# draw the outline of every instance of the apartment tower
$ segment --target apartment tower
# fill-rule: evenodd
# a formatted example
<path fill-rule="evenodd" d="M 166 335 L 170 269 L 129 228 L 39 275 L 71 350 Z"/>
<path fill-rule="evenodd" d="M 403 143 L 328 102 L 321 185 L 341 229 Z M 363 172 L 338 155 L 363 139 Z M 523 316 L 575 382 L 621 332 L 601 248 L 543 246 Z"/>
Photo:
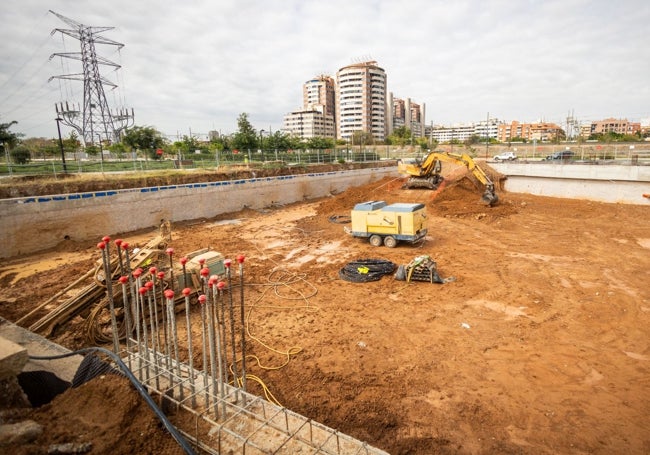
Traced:
<path fill-rule="evenodd" d="M 303 108 L 285 115 L 283 131 L 296 136 L 306 139 L 314 137 L 334 138 L 336 130 L 334 125 L 336 104 L 335 103 L 335 83 L 332 77 L 324 75 L 320 75 L 311 79 L 303 84 Z"/>
<path fill-rule="evenodd" d="M 348 140 L 353 137 L 353 132 L 362 131 L 370 134 L 377 140 L 383 141 L 386 136 L 386 107 L 387 77 L 385 71 L 377 65 L 375 60 L 350 65 L 342 68 L 337 72 L 336 99 L 336 138 Z"/>

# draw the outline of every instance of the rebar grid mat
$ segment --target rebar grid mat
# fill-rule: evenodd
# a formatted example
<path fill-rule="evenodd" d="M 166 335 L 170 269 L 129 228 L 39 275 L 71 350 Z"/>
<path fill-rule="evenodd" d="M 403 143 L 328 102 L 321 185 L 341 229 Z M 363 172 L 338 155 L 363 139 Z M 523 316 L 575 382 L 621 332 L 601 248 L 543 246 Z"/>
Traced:
<path fill-rule="evenodd" d="M 201 451 L 212 454 L 230 453 L 253 454 L 312 454 L 341 455 L 346 454 L 387 455 L 387 453 L 326 426 L 225 383 L 220 383 L 204 372 L 190 369 L 188 365 L 173 360 L 161 353 L 150 349 L 140 352 L 123 352 L 123 360 L 151 395 L 158 396 L 164 410 L 172 410 L 174 424 L 185 437 Z"/>

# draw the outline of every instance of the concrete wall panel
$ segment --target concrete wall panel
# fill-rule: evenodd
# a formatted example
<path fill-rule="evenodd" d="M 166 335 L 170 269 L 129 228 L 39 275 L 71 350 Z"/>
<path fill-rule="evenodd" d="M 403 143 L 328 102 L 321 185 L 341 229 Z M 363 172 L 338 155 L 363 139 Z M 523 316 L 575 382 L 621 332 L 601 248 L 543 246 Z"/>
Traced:
<path fill-rule="evenodd" d="M 83 241 L 95 238 L 99 241 L 105 235 L 115 235 L 160 225 L 161 220 L 182 221 L 203 218 L 211 218 L 220 214 L 241 210 L 246 207 L 256 209 L 322 197 L 340 192 L 350 187 L 366 184 L 388 176 L 397 176 L 396 168 L 380 168 L 295 175 L 253 179 L 178 185 L 24 198 L 9 199 L 0 201 L 0 259 L 35 252 L 54 247 L 67 239 Z"/>

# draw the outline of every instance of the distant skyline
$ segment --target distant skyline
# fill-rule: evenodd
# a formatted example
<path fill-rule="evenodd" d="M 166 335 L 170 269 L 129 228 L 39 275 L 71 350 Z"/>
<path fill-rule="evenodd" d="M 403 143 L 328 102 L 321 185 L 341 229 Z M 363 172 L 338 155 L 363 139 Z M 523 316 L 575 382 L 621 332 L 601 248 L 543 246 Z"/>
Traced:
<path fill-rule="evenodd" d="M 118 71 L 101 65 L 102 76 L 119 87 L 106 93 L 110 108 L 134 108 L 136 126 L 152 126 L 166 135 L 206 134 L 212 129 L 228 135 L 237 129 L 237 116 L 245 112 L 254 128 L 280 130 L 284 115 L 302 107 L 302 83 L 321 73 L 335 77 L 337 70 L 356 61 L 374 60 L 386 71 L 388 90 L 396 97 L 426 105 L 426 124 L 449 126 L 484 121 L 488 116 L 504 121 L 532 122 L 542 120 L 563 126 L 571 113 L 580 123 L 612 117 L 638 122 L 650 118 L 650 3 L 646 0 L 586 0 L 460 1 L 414 0 L 403 2 L 372 0 L 318 2 L 305 0 L 194 0 L 189 2 L 151 1 L 76 2 L 71 0 L 4 0 L 2 12 L 0 75 L 0 123 L 19 122 L 10 131 L 30 137 L 57 137 L 54 104 L 63 101 L 83 103 L 82 82 L 49 80 L 52 76 L 82 72 L 80 61 L 49 56 L 55 53 L 79 52 L 79 41 L 52 30 L 71 27 L 47 11 L 51 10 L 87 26 L 114 27 L 101 35 L 125 45 L 119 52 L 114 46 L 96 45 L 97 54 L 122 66 Z M 67 135 L 71 129 L 62 126 L 62 134 Z"/>

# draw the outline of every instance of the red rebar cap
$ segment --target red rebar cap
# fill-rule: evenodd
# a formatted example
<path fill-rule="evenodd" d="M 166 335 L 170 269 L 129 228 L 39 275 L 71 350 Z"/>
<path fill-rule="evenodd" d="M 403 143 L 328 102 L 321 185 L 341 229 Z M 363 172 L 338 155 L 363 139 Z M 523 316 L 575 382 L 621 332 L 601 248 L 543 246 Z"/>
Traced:
<path fill-rule="evenodd" d="M 150 267 L 149 272 L 152 276 L 156 274 L 157 270 L 157 268 L 155 267 Z"/>
<path fill-rule="evenodd" d="M 225 267 L 226 267 L 230 268 L 232 261 L 229 259 L 225 259 L 224 262 Z"/>
<path fill-rule="evenodd" d="M 211 276 L 208 281 L 208 285 L 211 286 L 212 286 L 218 281 L 218 277 L 214 276 Z"/>
<path fill-rule="evenodd" d="M 185 265 L 188 261 L 187 257 L 182 257 L 180 260 L 181 265 Z"/>
<path fill-rule="evenodd" d="M 154 282 L 152 281 L 147 281 L 144 286 L 149 290 L 154 287 Z"/>
<path fill-rule="evenodd" d="M 111 239 L 110 236 L 105 236 L 101 239 L 106 243 L 109 243 Z"/>
<path fill-rule="evenodd" d="M 132 273 L 135 278 L 137 278 L 141 276 L 143 272 L 144 271 L 140 268 L 136 268 Z"/>
<path fill-rule="evenodd" d="M 170 289 L 167 289 L 164 293 L 165 297 L 168 299 L 173 299 L 174 297 L 174 291 Z"/>
<path fill-rule="evenodd" d="M 143 295 L 147 293 L 148 291 L 148 290 L 145 286 L 141 287 L 138 291 L 139 293 Z"/>
<path fill-rule="evenodd" d="M 170 247 L 166 249 L 166 253 L 171 256 L 172 254 L 173 256 L 174 250 L 174 249 Z"/>
<path fill-rule="evenodd" d="M 243 255 L 238 255 L 236 259 L 239 264 L 242 264 L 244 262 L 245 258 L 245 256 Z"/>
<path fill-rule="evenodd" d="M 190 295 L 192 291 L 191 288 L 185 288 L 182 290 L 182 294 L 187 297 L 188 296 Z"/>
<path fill-rule="evenodd" d="M 122 246 L 122 249 L 127 250 L 129 247 L 129 243 L 127 242 L 123 242 L 121 246 Z"/>
<path fill-rule="evenodd" d="M 206 259 L 205 261 L 205 258 L 200 258 L 199 261 L 198 261 L 201 266 L 205 263 Z"/>
<path fill-rule="evenodd" d="M 225 282 L 221 281 L 220 280 L 217 284 L 217 288 L 220 290 L 222 290 L 225 286 Z"/>
<path fill-rule="evenodd" d="M 164 278 L 165 274 L 165 272 L 161 271 L 157 273 L 157 277 L 161 280 Z"/>
<path fill-rule="evenodd" d="M 128 276 L 122 276 L 119 278 L 119 282 L 123 284 L 127 283 L 128 281 Z"/>
<path fill-rule="evenodd" d="M 122 244 L 123 240 L 121 239 L 117 239 L 113 242 L 119 247 Z"/>
<path fill-rule="evenodd" d="M 97 245 L 98 248 L 103 250 L 104 249 L 105 249 L 106 244 L 102 241 L 103 242 L 99 242 Z"/>
<path fill-rule="evenodd" d="M 200 304 L 204 304 L 205 303 L 207 298 L 205 298 L 207 297 L 203 294 L 198 297 L 198 300 Z"/>
<path fill-rule="evenodd" d="M 202 268 L 200 272 L 201 276 L 206 277 L 209 275 L 210 271 L 208 268 Z"/>

